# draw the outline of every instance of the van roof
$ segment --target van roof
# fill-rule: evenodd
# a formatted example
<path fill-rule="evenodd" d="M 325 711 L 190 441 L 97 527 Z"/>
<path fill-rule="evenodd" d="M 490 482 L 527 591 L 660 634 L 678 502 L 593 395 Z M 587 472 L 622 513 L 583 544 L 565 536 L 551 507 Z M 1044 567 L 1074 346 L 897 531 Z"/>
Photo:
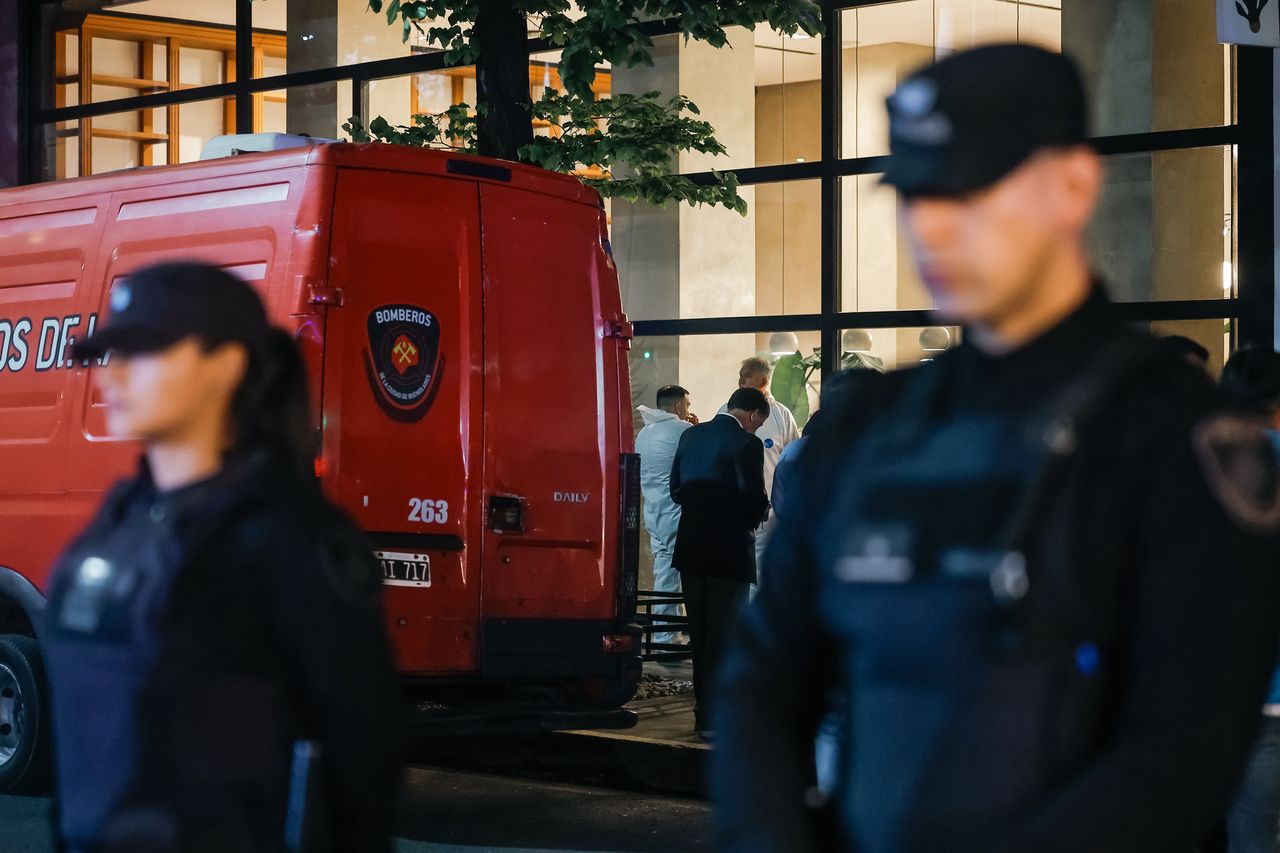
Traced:
<path fill-rule="evenodd" d="M 599 205 L 599 195 L 572 176 L 555 173 L 533 166 L 495 159 L 381 143 L 329 143 L 270 152 L 254 153 L 171 166 L 143 167 L 81 178 L 0 189 L 0 206 L 18 200 L 14 195 L 20 193 L 24 202 L 50 200 L 214 177 L 229 174 L 241 174 L 315 165 L 440 175 L 457 179 L 504 184 L 593 206 Z"/>

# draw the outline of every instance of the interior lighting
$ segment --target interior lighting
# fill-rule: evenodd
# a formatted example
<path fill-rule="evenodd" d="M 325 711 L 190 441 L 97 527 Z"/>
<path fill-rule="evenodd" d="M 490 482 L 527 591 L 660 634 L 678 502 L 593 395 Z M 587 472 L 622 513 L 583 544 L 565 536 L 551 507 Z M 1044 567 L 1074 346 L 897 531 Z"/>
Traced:
<path fill-rule="evenodd" d="M 652 355 L 651 351 L 644 351 L 643 354 L 643 359 L 647 360 L 651 359 Z"/>
<path fill-rule="evenodd" d="M 779 357 L 793 354 L 799 351 L 799 342 L 797 336 L 792 332 L 776 332 L 771 335 L 769 341 L 769 350 L 771 354 Z"/>
<path fill-rule="evenodd" d="M 1231 261 L 1224 261 L 1222 269 L 1223 271 L 1223 289 L 1225 293 L 1230 293 L 1232 289 L 1233 279 L 1233 265 Z"/>
<path fill-rule="evenodd" d="M 806 32 L 799 30 L 789 37 L 793 40 L 806 40 L 812 37 Z"/>
<path fill-rule="evenodd" d="M 849 329 L 842 334 L 842 350 L 847 353 L 868 353 L 872 350 L 874 343 L 872 335 L 864 329 Z"/>

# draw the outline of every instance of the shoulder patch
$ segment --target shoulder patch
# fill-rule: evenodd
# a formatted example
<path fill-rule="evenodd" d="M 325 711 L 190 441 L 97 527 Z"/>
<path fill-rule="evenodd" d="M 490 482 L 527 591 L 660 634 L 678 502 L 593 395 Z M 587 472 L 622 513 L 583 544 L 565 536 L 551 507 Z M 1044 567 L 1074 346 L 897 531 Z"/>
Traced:
<path fill-rule="evenodd" d="M 1237 414 L 1219 414 L 1202 421 L 1193 430 L 1192 439 L 1196 457 L 1212 494 L 1230 518 L 1241 527 L 1256 533 L 1270 534 L 1280 532 L 1280 471 L 1274 447 L 1265 430 L 1265 423 L 1258 418 Z"/>

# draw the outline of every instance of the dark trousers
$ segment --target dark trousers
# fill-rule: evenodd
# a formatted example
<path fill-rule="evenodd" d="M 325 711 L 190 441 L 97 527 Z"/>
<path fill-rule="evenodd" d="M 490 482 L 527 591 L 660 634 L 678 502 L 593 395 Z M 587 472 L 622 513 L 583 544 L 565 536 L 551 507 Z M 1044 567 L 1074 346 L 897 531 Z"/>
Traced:
<path fill-rule="evenodd" d="M 707 729 L 711 723 L 711 708 L 714 704 L 713 685 L 729 636 L 740 610 L 746 603 L 749 584 L 745 582 L 681 572 L 693 665 L 693 678 L 695 697 L 695 727 L 700 730 Z"/>

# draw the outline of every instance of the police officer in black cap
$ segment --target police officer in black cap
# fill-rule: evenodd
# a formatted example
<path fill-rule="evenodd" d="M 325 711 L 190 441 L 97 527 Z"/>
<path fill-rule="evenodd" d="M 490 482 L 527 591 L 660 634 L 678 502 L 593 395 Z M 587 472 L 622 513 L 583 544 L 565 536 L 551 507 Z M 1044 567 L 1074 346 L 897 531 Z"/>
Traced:
<path fill-rule="evenodd" d="M 871 372 L 820 427 L 799 461 L 797 488 L 766 558 L 769 584 L 744 617 L 739 642 L 724 664 L 712 783 L 726 851 L 856 850 L 860 853 L 1129 853 L 1187 851 L 1228 802 L 1252 738 L 1273 660 L 1280 586 L 1276 542 L 1280 513 L 1274 462 L 1259 425 L 1223 409 L 1208 379 L 1170 348 L 1124 325 L 1089 269 L 1083 236 L 1100 188 L 1100 160 L 1087 145 L 1082 84 L 1069 59 L 1028 46 L 993 46 L 951 56 L 905 80 L 889 100 L 892 160 L 885 180 L 902 193 L 904 230 L 942 317 L 966 325 L 965 343 L 925 366 L 884 376 Z M 837 783 L 824 804 L 810 784 L 814 732 L 832 694 L 846 698 Z"/>
<path fill-rule="evenodd" d="M 249 286 L 220 269 L 192 263 L 171 263 L 143 269 L 113 286 L 108 323 L 76 347 L 77 358 L 100 360 L 94 371 L 112 434 L 141 440 L 144 450 L 137 475 L 112 490 L 92 523 L 62 556 L 52 577 L 42 639 L 51 683 L 56 778 L 55 831 L 62 849 L 76 853 L 257 853 L 324 840 L 333 851 L 388 852 L 401 762 L 398 688 L 382 620 L 379 570 L 353 525 L 320 495 L 313 473 L 313 443 L 303 363 L 290 335 L 269 325 L 262 303 Z M 312 759 L 320 746 L 309 789 L 295 783 L 291 795 L 322 807 L 308 816 L 288 809 L 295 752 Z"/>

